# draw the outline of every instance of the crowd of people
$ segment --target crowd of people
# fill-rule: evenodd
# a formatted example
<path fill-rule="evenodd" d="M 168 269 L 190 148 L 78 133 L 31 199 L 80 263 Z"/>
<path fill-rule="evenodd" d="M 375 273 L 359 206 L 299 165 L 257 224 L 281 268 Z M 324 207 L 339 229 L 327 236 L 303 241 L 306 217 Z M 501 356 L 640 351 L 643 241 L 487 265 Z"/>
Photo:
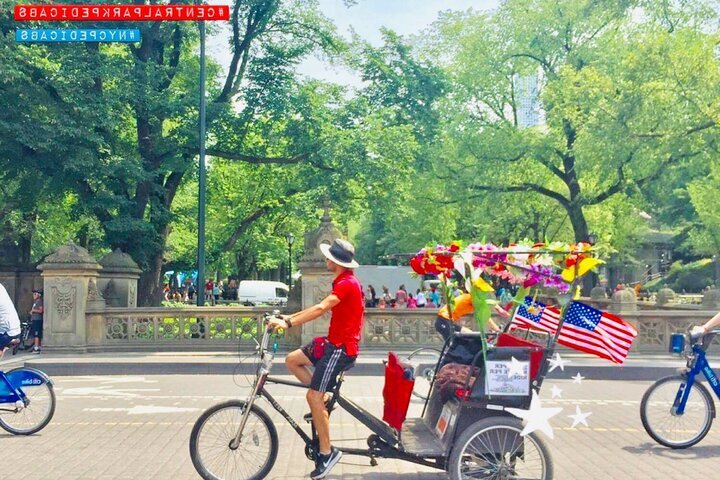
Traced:
<path fill-rule="evenodd" d="M 444 302 L 441 294 L 436 286 L 429 286 L 422 288 L 417 288 L 414 293 L 412 291 L 408 291 L 405 285 L 401 284 L 393 295 L 388 287 L 384 285 L 381 288 L 383 292 L 379 295 L 373 285 L 368 285 L 363 292 L 363 300 L 366 308 L 439 308 L 443 306 Z M 500 286 L 496 288 L 496 295 L 501 304 L 504 305 L 510 302 L 514 294 L 510 288 Z M 454 287 L 450 293 L 455 297 L 459 296 L 464 292 L 458 287 Z"/>
<path fill-rule="evenodd" d="M 217 281 L 210 278 L 205 282 L 203 292 L 205 303 L 211 305 L 215 305 L 221 300 L 237 300 L 237 283 L 235 279 L 221 280 Z M 197 290 L 194 283 L 189 277 L 179 286 L 172 286 L 168 283 L 165 283 L 163 289 L 163 300 L 188 303 L 194 303 L 197 298 Z"/>
<path fill-rule="evenodd" d="M 373 285 L 368 285 L 363 292 L 363 300 L 366 308 L 436 308 L 440 306 L 441 296 L 435 287 L 422 289 L 418 288 L 414 293 L 408 291 L 404 284 L 401 284 L 393 295 L 391 295 L 389 288 L 383 285 L 381 295 L 377 292 Z"/>

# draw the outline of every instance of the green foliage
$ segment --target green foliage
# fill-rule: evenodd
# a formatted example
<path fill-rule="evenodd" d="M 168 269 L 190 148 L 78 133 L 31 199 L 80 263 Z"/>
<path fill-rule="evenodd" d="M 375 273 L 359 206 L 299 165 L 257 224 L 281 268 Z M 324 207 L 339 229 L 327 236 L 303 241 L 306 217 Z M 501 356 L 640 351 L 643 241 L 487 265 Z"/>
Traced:
<path fill-rule="evenodd" d="M 509 193 L 513 204 L 547 205 L 549 214 L 560 219 L 565 212 L 573 233 L 558 230 L 559 238 L 586 239 L 590 230 L 626 243 L 636 237 L 637 214 L 625 204 L 643 204 L 642 192 L 687 173 L 702 175 L 704 164 L 713 153 L 717 134 L 717 102 L 720 84 L 714 48 L 717 28 L 699 28 L 695 14 L 676 15 L 671 32 L 647 6 L 644 22 L 633 19 L 635 2 L 618 2 L 517 0 L 505 2 L 494 14 L 448 14 L 436 24 L 431 49 L 452 80 L 452 92 L 444 106 L 451 164 L 445 154 L 436 161 L 454 182 L 458 204 L 470 193 L 482 210 L 478 215 L 496 219 L 504 210 L 489 207 L 500 193 Z M 536 126 L 523 124 L 523 81 L 534 78 L 540 90 L 538 100 L 546 118 Z M 607 211 L 617 212 L 619 219 L 609 222 Z"/>
<path fill-rule="evenodd" d="M 674 263 L 666 276 L 657 282 L 649 283 L 645 286 L 652 291 L 656 291 L 664 287 L 668 287 L 677 293 L 685 292 L 690 293 L 699 293 L 705 288 L 715 284 L 716 267 L 714 261 L 707 258 L 685 264 L 684 265 L 679 262 Z"/>
<path fill-rule="evenodd" d="M 706 254 L 720 254 L 720 214 L 717 207 L 717 197 L 720 186 L 720 159 L 716 159 L 711 165 L 710 174 L 706 177 L 694 181 L 688 185 L 687 189 L 691 203 L 697 213 L 700 222 L 690 231 L 690 239 L 696 251 Z"/>
<path fill-rule="evenodd" d="M 719 141 L 720 93 L 718 13 L 712 1 L 584 0 L 506 0 L 494 13 L 443 12 L 430 31 L 408 39 L 384 30 L 382 46 L 374 47 L 356 36 L 348 46 L 313 0 L 235 0 L 228 44 L 235 57 L 230 65 L 208 64 L 208 170 L 207 253 L 209 270 L 249 277 L 283 265 L 287 257 L 286 233 L 295 234 L 294 261 L 302 254 L 302 233 L 316 227 L 323 198 L 329 197 L 335 224 L 352 229 L 360 261 L 374 263 L 384 254 L 416 251 L 420 245 L 453 240 L 585 240 L 590 232 L 620 252 L 631 252 L 652 225 L 639 217 L 640 210 L 651 213 L 654 222 L 671 227 L 694 253 L 717 254 L 720 247 L 720 221 L 713 198 L 720 187 Z M 143 42 L 138 45 L 22 45 L 15 42 L 11 2 L 0 1 L 0 84 L 0 239 L 21 246 L 23 261 L 36 261 L 64 241 L 75 240 L 99 255 L 111 248 L 123 248 L 143 269 L 141 303 L 159 303 L 162 269 L 193 269 L 197 249 L 198 31 L 192 22 L 141 23 Z M 296 66 L 312 54 L 351 65 L 366 82 L 357 91 L 296 76 Z M 538 124 L 527 123 L 522 101 L 534 98 Z"/>

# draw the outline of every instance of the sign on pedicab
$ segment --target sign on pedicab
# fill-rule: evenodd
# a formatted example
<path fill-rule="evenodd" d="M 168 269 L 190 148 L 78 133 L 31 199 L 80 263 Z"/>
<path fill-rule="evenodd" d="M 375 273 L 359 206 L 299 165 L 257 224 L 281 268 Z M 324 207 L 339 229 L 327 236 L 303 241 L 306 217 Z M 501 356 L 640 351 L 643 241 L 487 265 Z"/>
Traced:
<path fill-rule="evenodd" d="M 513 360 L 509 361 L 493 360 L 488 359 L 486 362 L 486 378 L 485 393 L 491 396 L 495 395 L 510 396 L 528 396 L 530 393 L 530 378 L 529 373 L 530 363 Z"/>

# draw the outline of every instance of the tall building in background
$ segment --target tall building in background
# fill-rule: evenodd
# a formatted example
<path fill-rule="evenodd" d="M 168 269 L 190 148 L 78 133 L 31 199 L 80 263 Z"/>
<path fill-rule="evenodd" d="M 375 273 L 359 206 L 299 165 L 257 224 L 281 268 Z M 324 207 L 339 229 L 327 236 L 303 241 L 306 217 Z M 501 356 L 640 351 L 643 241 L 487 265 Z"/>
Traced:
<path fill-rule="evenodd" d="M 539 71 L 537 74 L 524 76 L 515 74 L 513 78 L 514 93 L 516 104 L 518 126 L 522 128 L 544 125 L 545 119 L 545 113 L 542 107 L 540 99 L 541 77 Z"/>

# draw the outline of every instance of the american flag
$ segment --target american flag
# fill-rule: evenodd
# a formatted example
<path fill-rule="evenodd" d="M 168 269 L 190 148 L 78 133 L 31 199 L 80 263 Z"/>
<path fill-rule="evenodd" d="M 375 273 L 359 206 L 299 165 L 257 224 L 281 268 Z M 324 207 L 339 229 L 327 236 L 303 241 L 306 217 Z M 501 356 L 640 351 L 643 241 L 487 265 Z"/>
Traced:
<path fill-rule="evenodd" d="M 635 328 L 617 316 L 598 310 L 579 302 L 573 302 L 566 311 L 565 320 L 558 339 L 558 343 L 576 350 L 592 354 L 619 364 L 625 360 L 634 339 L 637 335 Z M 524 303 L 519 306 L 511 322 L 514 326 L 547 332 L 554 335 L 557 330 L 561 315 L 557 308 L 545 305 L 526 296 Z"/>

